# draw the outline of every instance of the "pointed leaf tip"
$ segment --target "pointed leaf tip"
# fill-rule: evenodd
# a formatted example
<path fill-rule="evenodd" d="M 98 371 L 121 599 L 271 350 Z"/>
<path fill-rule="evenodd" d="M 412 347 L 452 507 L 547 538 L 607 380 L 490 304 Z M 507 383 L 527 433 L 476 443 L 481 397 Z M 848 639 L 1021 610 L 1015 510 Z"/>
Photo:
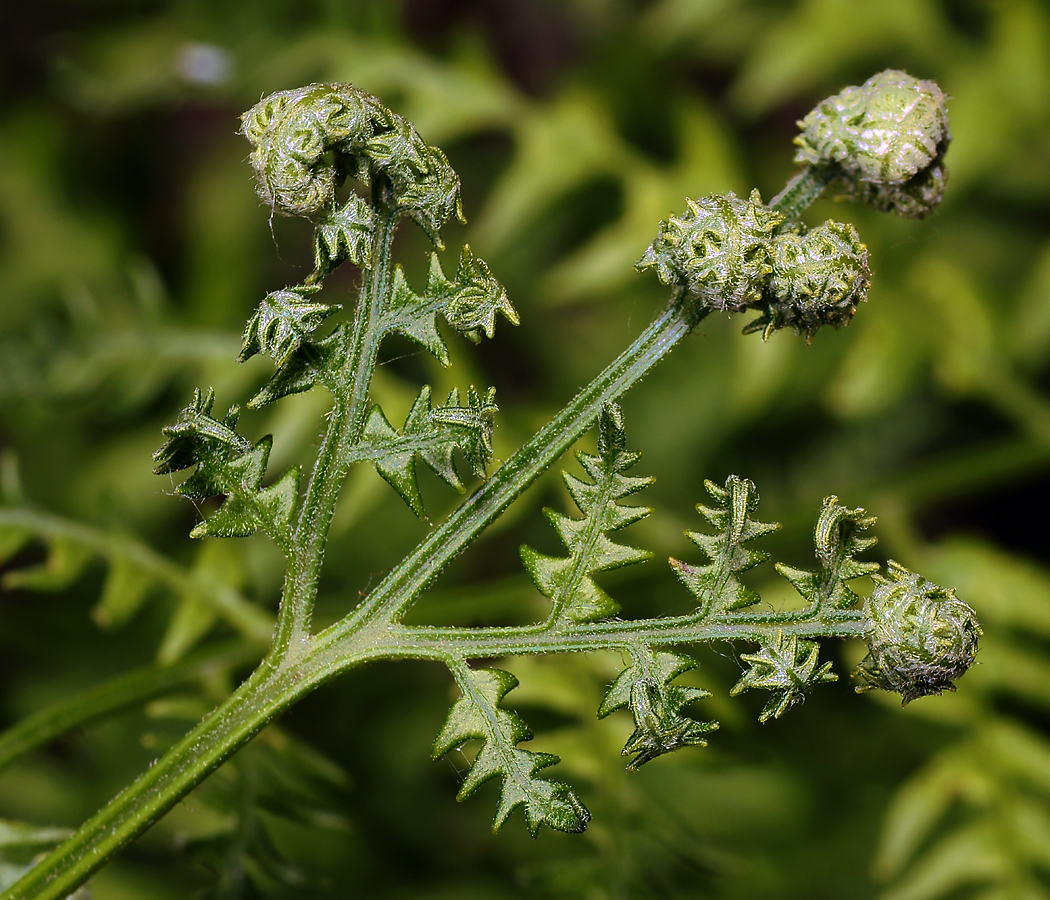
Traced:
<path fill-rule="evenodd" d="M 599 416 L 599 456 L 578 452 L 577 457 L 591 482 L 563 472 L 565 483 L 583 517 L 576 519 L 548 509 L 544 511 L 570 554 L 566 557 L 549 557 L 526 546 L 521 549 L 523 561 L 539 591 L 552 602 L 551 624 L 590 622 L 613 616 L 620 607 L 592 578 L 595 573 L 642 562 L 652 557 L 649 552 L 613 541 L 607 534 L 647 517 L 652 510 L 642 507 L 625 505 L 620 502 L 650 484 L 652 479 L 626 476 L 622 474 L 636 463 L 641 454 L 626 452 L 622 413 L 616 404 L 606 404 Z"/>
<path fill-rule="evenodd" d="M 568 785 L 542 778 L 537 773 L 557 763 L 559 758 L 551 754 L 526 751 L 515 746 L 531 738 L 531 732 L 518 714 L 499 705 L 507 693 L 517 685 L 517 679 L 506 671 L 490 669 L 471 670 L 464 663 L 458 662 L 452 667 L 463 694 L 454 704 L 433 748 L 432 756 L 436 759 L 468 740 L 477 739 L 483 743 L 456 799 L 462 800 L 474 793 L 480 785 L 493 778 L 501 778 L 501 795 L 494 821 L 494 830 L 498 830 L 517 807 L 523 807 L 528 831 L 535 837 L 542 823 L 561 832 L 578 833 L 584 831 L 591 816 Z"/>

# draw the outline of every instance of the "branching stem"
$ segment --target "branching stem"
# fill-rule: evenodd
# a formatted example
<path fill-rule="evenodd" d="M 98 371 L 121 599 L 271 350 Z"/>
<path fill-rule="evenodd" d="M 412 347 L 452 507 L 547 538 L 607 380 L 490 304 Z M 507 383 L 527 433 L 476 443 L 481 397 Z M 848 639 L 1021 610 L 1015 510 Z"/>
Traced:
<path fill-rule="evenodd" d="M 418 648 L 402 654 L 394 636 L 413 632 L 393 624 L 427 585 L 595 422 L 603 404 L 620 396 L 672 350 L 709 311 L 691 307 L 677 296 L 658 318 L 608 367 L 587 386 L 551 422 L 493 473 L 492 477 L 384 579 L 354 613 L 312 638 L 307 632 L 325 544 L 314 539 L 306 523 L 314 522 L 325 535 L 341 482 L 342 454 L 335 451 L 349 443 L 352 404 L 336 404 L 305 500 L 273 648 L 264 663 L 231 696 L 137 780 L 3 895 L 2 900 L 61 900 L 121 848 L 127 845 L 289 706 L 326 681 L 370 658 L 407 656 L 443 658 L 435 643 L 420 638 Z M 376 349 L 363 346 L 348 356 L 348 367 L 363 375 L 369 370 L 363 361 L 370 352 L 373 366 Z M 595 647 L 580 634 L 576 648 L 564 634 L 556 640 L 563 651 Z"/>
<path fill-rule="evenodd" d="M 478 659 L 520 655 L 593 651 L 640 642 L 652 647 L 708 643 L 714 641 L 768 642 L 778 631 L 802 638 L 861 638 L 865 632 L 861 611 L 848 610 L 817 617 L 807 617 L 796 612 L 770 615 L 728 615 L 707 620 L 691 617 L 622 621 L 608 621 L 563 627 L 557 630 L 541 627 L 446 628 L 390 626 L 381 633 L 374 632 L 377 642 L 367 649 L 368 656 L 377 658 Z M 354 652 L 344 660 L 347 666 L 361 663 L 360 650 L 355 641 Z M 325 663 L 326 669 L 338 669 L 341 664 L 337 658 Z"/>
<path fill-rule="evenodd" d="M 374 589 L 363 604 L 352 614 L 316 636 L 319 648 L 333 647 L 373 619 L 396 622 L 421 591 L 562 454 L 595 422 L 603 405 L 619 397 L 649 371 L 709 312 L 705 309 L 697 312 L 677 298 L 620 356 L 584 389 L 550 422 L 491 475 L 490 479 L 465 501 Z"/>

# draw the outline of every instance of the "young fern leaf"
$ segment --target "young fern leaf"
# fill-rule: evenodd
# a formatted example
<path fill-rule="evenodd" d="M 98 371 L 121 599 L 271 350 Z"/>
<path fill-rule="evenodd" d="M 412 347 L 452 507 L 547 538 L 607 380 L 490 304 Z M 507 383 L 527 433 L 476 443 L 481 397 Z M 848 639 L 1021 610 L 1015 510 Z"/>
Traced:
<path fill-rule="evenodd" d="M 629 646 L 632 664 L 623 670 L 610 687 L 598 710 L 598 717 L 603 718 L 621 708 L 628 708 L 634 719 L 635 729 L 622 750 L 624 756 L 635 755 L 626 768 L 633 772 L 646 763 L 660 756 L 688 746 L 707 746 L 706 735 L 720 727 L 716 721 L 703 722 L 682 714 L 682 708 L 692 702 L 711 696 L 710 692 L 699 688 L 671 684 L 680 675 L 698 665 L 691 657 L 664 650 L 655 651 L 643 643 Z"/>
<path fill-rule="evenodd" d="M 372 267 L 371 238 L 375 225 L 375 218 L 372 210 L 364 199 L 353 193 L 344 206 L 330 212 L 318 222 L 314 240 L 314 271 L 306 280 L 307 285 L 319 283 L 324 277 L 344 262 L 348 262 L 366 269 Z"/>
<path fill-rule="evenodd" d="M 462 405 L 458 390 L 454 389 L 443 406 L 432 407 L 431 387 L 424 386 L 417 397 L 400 432 L 393 427 L 379 406 L 373 406 L 365 427 L 362 442 L 353 455 L 371 459 L 380 475 L 393 487 L 415 513 L 422 518 L 424 511 L 416 474 L 416 458 L 420 458 L 440 477 L 457 490 L 464 491 L 465 487 L 455 468 L 453 454 L 458 448 L 476 476 L 483 477 L 493 454 L 491 439 L 497 407 L 494 401 L 495 389 L 490 387 L 482 396 L 472 386 L 468 389 L 466 405 Z"/>
<path fill-rule="evenodd" d="M 773 693 L 758 717 L 762 724 L 772 718 L 778 718 L 803 699 L 806 691 L 817 684 L 837 681 L 837 676 L 831 670 L 831 662 L 819 665 L 819 643 L 801 639 L 796 635 L 787 635 L 779 629 L 773 639 L 756 654 L 741 654 L 741 659 L 750 663 L 751 667 L 730 691 L 730 696 L 736 696 L 746 690 L 754 688 L 770 689 Z"/>
<path fill-rule="evenodd" d="M 494 335 L 496 316 L 501 314 L 516 326 L 520 320 L 503 287 L 483 260 L 474 256 L 469 246 L 464 246 L 455 278 L 451 281 L 445 276 L 436 253 L 432 253 L 426 292 L 422 297 L 412 291 L 400 265 L 395 267 L 388 314 L 385 321 L 387 330 L 399 332 L 428 350 L 445 366 L 449 365 L 448 349 L 437 328 L 436 319 L 439 312 L 449 325 L 475 343 L 479 342 L 482 334 L 491 339 Z"/>
<path fill-rule="evenodd" d="M 246 404 L 249 409 L 256 409 L 274 402 L 286 396 L 307 391 L 319 383 L 335 390 L 338 368 L 346 353 L 347 335 L 345 327 L 340 325 L 325 337 L 317 341 L 302 340 L 259 391 Z"/>
<path fill-rule="evenodd" d="M 867 515 L 863 508 L 850 509 L 840 504 L 835 495 L 825 498 L 814 532 L 815 552 L 821 568 L 816 572 L 798 569 L 783 563 L 776 563 L 775 567 L 812 606 L 815 613 L 825 608 L 837 610 L 853 607 L 861 598 L 846 585 L 849 580 L 878 572 L 880 567 L 878 563 L 855 560 L 854 556 L 869 549 L 877 543 L 877 538 L 863 535 L 877 522 L 875 517 Z"/>
<path fill-rule="evenodd" d="M 494 822 L 494 830 L 498 830 L 516 807 L 523 805 L 528 829 L 534 837 L 542 823 L 562 832 L 577 833 L 584 831 L 591 816 L 570 787 L 562 783 L 548 781 L 538 776 L 537 772 L 558 762 L 558 756 L 519 749 L 516 744 L 532 739 L 532 733 L 521 717 L 499 705 L 507 693 L 517 685 L 517 679 L 508 672 L 492 669 L 471 670 L 461 659 L 449 663 L 463 696 L 453 705 L 446 721 L 433 746 L 432 757 L 437 760 L 469 739 L 477 739 L 484 742 L 457 796 L 460 801 L 473 794 L 481 784 L 496 776 L 502 778 L 501 795 Z"/>
<path fill-rule="evenodd" d="M 217 536 L 224 537 L 247 536 L 261 529 L 287 552 L 291 544 L 292 519 L 298 500 L 299 468 L 293 466 L 271 486 L 263 488 L 261 484 L 272 445 L 272 436 L 266 436 L 254 445 L 233 431 L 240 411 L 234 406 L 221 422 L 210 415 L 215 396 L 212 390 L 203 395 L 198 388 L 191 405 L 182 412 L 177 423 L 162 429 L 168 441 L 154 453 L 155 474 L 167 474 L 196 466 L 195 472 L 176 489 L 179 494 L 196 499 L 204 499 L 220 494 L 226 495 L 218 513 L 196 526 L 191 533 L 192 537 Z"/>
<path fill-rule="evenodd" d="M 494 337 L 495 321 L 499 313 L 514 325 L 519 324 L 519 316 L 510 301 L 503 286 L 493 275 L 487 263 L 472 253 L 468 244 L 461 251 L 459 267 L 453 280 L 447 279 L 442 270 L 436 253 L 432 253 L 426 296 L 442 303 L 441 311 L 449 325 L 476 343 L 480 341 L 482 331 L 489 340 Z"/>
<path fill-rule="evenodd" d="M 238 361 L 243 362 L 260 352 L 264 352 L 273 358 L 278 367 L 283 366 L 300 347 L 307 336 L 317 329 L 327 317 L 340 309 L 340 305 L 308 302 L 308 298 L 320 289 L 314 284 L 276 291 L 268 294 L 248 322 L 244 334 Z"/>
<path fill-rule="evenodd" d="M 543 511 L 570 552 L 569 557 L 549 557 L 525 545 L 521 550 L 524 564 L 540 592 L 553 602 L 549 623 L 553 629 L 562 623 L 579 623 L 595 621 L 615 614 L 620 607 L 591 577 L 594 573 L 642 562 L 651 558 L 652 553 L 613 542 L 606 533 L 617 530 L 648 516 L 652 509 L 619 505 L 621 500 L 636 493 L 653 482 L 652 478 L 627 476 L 623 474 L 637 462 L 642 453 L 625 451 L 626 440 L 620 408 L 615 404 L 607 404 L 599 415 L 599 456 L 579 452 L 576 457 L 592 480 L 587 482 L 563 471 L 563 478 L 583 517 L 575 519 L 548 508 Z"/>
<path fill-rule="evenodd" d="M 769 558 L 769 553 L 752 550 L 744 546 L 746 542 L 778 530 L 781 526 L 776 523 L 761 523 L 752 518 L 760 498 L 753 482 L 731 474 L 722 488 L 710 481 L 705 481 L 705 488 L 717 503 L 713 508 L 699 504 L 696 509 L 720 532 L 712 535 L 692 532 L 686 534 L 712 561 L 707 565 L 697 566 L 672 558 L 670 564 L 684 584 L 699 600 L 699 612 L 704 616 L 745 608 L 759 601 L 760 597 L 740 582 L 737 575 L 758 565 Z"/>

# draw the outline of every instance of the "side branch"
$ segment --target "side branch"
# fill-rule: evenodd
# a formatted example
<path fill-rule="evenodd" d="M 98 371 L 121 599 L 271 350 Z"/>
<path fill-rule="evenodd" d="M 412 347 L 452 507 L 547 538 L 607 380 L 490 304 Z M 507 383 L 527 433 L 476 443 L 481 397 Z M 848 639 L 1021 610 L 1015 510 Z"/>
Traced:
<path fill-rule="evenodd" d="M 596 651 L 616 646 L 628 647 L 638 642 L 654 647 L 680 646 L 718 641 L 747 641 L 766 644 L 779 633 L 800 638 L 863 638 L 865 631 L 864 615 L 859 609 L 829 613 L 817 619 L 793 613 L 700 618 L 695 616 L 627 621 L 616 620 L 569 626 L 555 631 L 543 626 L 476 628 L 392 625 L 372 632 L 374 642 L 364 651 L 369 658 L 407 658 L 447 660 L 453 656 L 465 659 L 497 658 L 507 656 Z M 308 669 L 319 667 L 336 673 L 345 665 L 360 664 L 362 651 L 359 644 L 343 660 L 336 646 L 314 653 L 306 664 Z"/>
<path fill-rule="evenodd" d="M 373 619 L 395 622 L 427 585 L 593 424 L 605 404 L 616 399 L 640 379 L 677 344 L 709 311 L 692 309 L 677 299 L 607 368 L 588 385 L 553 420 L 524 445 L 381 582 L 355 612 L 316 636 L 318 651 L 333 648 Z"/>

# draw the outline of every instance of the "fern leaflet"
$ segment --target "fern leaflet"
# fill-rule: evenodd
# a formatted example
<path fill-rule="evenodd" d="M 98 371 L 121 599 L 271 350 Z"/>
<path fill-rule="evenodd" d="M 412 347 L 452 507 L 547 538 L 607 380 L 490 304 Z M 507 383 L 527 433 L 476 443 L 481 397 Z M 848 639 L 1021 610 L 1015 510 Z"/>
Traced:
<path fill-rule="evenodd" d="M 254 445 L 233 431 L 240 411 L 234 406 L 221 421 L 210 416 L 215 393 L 203 394 L 197 389 L 192 404 L 182 412 L 177 423 L 162 429 L 168 441 L 154 453 L 155 473 L 166 474 L 197 466 L 195 472 L 176 489 L 181 495 L 197 499 L 204 499 L 220 494 L 225 495 L 225 500 L 217 513 L 194 528 L 190 536 L 246 536 L 262 529 L 286 552 L 290 548 L 292 520 L 298 500 L 299 468 L 293 466 L 271 486 L 263 488 L 261 484 L 272 445 L 272 437 L 266 436 Z"/>
<path fill-rule="evenodd" d="M 878 539 L 862 534 L 876 523 L 875 517 L 868 516 L 863 508 L 850 509 L 839 503 L 837 496 L 825 498 L 814 532 L 815 552 L 821 568 L 816 572 L 799 569 L 777 562 L 776 568 L 814 608 L 846 609 L 854 606 L 861 599 L 845 584 L 849 580 L 878 572 L 879 563 L 858 561 L 853 556 L 874 546 Z"/>
<path fill-rule="evenodd" d="M 688 746 L 707 746 L 706 735 L 719 727 L 717 721 L 704 722 L 682 714 L 682 708 L 692 702 L 711 696 L 709 691 L 689 686 L 671 684 L 677 677 L 698 665 L 691 657 L 668 651 L 654 651 L 643 643 L 629 647 L 633 662 L 620 673 L 607 692 L 599 708 L 598 717 L 603 718 L 621 708 L 629 708 L 635 722 L 635 729 L 622 750 L 624 756 L 635 755 L 626 768 L 633 772 L 646 763 L 660 756 Z"/>
<path fill-rule="evenodd" d="M 760 500 L 754 482 L 731 474 L 722 488 L 710 481 L 705 481 L 705 487 L 716 503 L 712 508 L 699 504 L 696 509 L 720 532 L 712 535 L 692 532 L 686 534 L 712 561 L 707 565 L 697 566 L 672 558 L 669 562 L 684 584 L 700 601 L 699 612 L 704 615 L 728 612 L 750 606 L 759 601 L 760 597 L 740 582 L 737 574 L 755 567 L 769 558 L 769 553 L 744 547 L 746 542 L 778 530 L 780 524 L 759 522 L 752 518 Z"/>
<path fill-rule="evenodd" d="M 626 440 L 621 410 L 617 404 L 606 404 L 599 418 L 599 455 L 578 453 L 577 458 L 592 480 L 588 483 L 563 471 L 563 478 L 583 517 L 577 520 L 550 509 L 543 510 L 571 554 L 567 557 L 549 557 L 525 545 L 521 550 L 523 561 L 537 587 L 554 604 L 549 619 L 552 626 L 562 622 L 590 622 L 615 614 L 620 607 L 591 577 L 594 573 L 646 561 L 652 553 L 613 542 L 605 533 L 625 527 L 649 515 L 651 508 L 623 506 L 618 502 L 654 482 L 652 478 L 632 477 L 622 474 L 637 462 L 642 453 L 625 451 Z"/>
<path fill-rule="evenodd" d="M 395 267 L 386 324 L 388 330 L 399 332 L 427 349 L 445 366 L 449 365 L 448 349 L 437 329 L 436 320 L 439 312 L 449 325 L 475 343 L 480 341 L 482 333 L 491 340 L 494 334 L 496 316 L 501 314 L 513 324 L 518 324 L 519 318 L 504 289 L 483 260 L 473 254 L 469 246 L 463 246 L 458 271 L 451 281 L 445 276 L 436 253 L 432 253 L 426 292 L 422 297 L 412 291 L 400 265 Z"/>
<path fill-rule="evenodd" d="M 493 453 L 491 440 L 497 406 L 494 401 L 495 389 L 490 387 L 483 396 L 470 386 L 464 406 L 455 388 L 443 406 L 433 407 L 430 386 L 423 386 L 399 432 L 393 427 L 379 406 L 374 406 L 365 427 L 363 441 L 348 457 L 355 460 L 371 459 L 380 474 L 398 493 L 415 513 L 422 517 L 424 512 L 415 469 L 417 456 L 448 484 L 460 491 L 466 490 L 453 461 L 453 451 L 461 451 L 475 475 L 482 478 Z"/>
<path fill-rule="evenodd" d="M 449 663 L 463 695 L 454 705 L 432 749 L 433 758 L 438 759 L 467 740 L 476 739 L 484 742 L 456 798 L 461 800 L 473 794 L 482 783 L 498 775 L 502 780 L 501 794 L 493 829 L 498 830 L 516 807 L 523 806 L 529 831 L 534 837 L 542 823 L 562 832 L 579 833 L 586 828 L 591 815 L 568 786 L 560 782 L 550 782 L 538 776 L 537 772 L 558 762 L 558 756 L 519 749 L 516 744 L 532 739 L 532 733 L 521 717 L 499 705 L 506 694 L 518 684 L 517 679 L 508 672 L 492 669 L 471 670 L 464 662 L 457 660 Z"/>
<path fill-rule="evenodd" d="M 832 664 L 828 662 L 819 665 L 819 645 L 812 641 L 802 640 L 796 635 L 785 635 L 783 631 L 777 630 L 775 637 L 755 654 L 741 654 L 741 658 L 752 665 L 731 690 L 730 695 L 735 696 L 750 688 L 772 689 L 773 693 L 758 717 L 763 724 L 771 718 L 778 718 L 803 699 L 806 691 L 817 684 L 837 681 L 837 675 L 830 671 Z"/>

